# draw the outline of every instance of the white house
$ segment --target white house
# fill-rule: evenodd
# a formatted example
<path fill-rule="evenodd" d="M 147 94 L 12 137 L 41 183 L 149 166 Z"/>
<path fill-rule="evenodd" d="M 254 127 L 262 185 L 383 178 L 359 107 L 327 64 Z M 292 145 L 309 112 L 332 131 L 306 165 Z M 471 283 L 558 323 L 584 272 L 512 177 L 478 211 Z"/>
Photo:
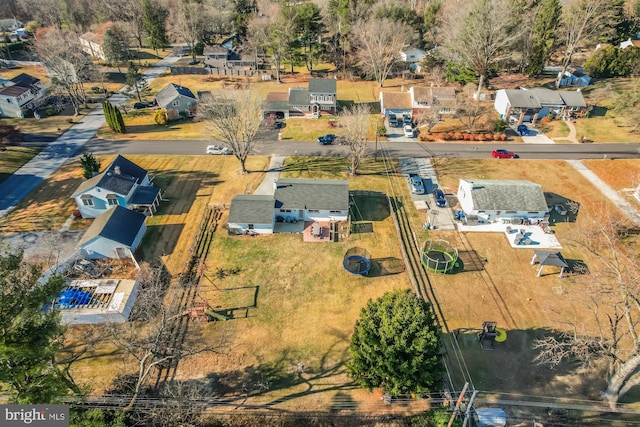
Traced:
<path fill-rule="evenodd" d="M 40 104 L 45 95 L 45 90 L 39 79 L 24 73 L 22 73 L 7 81 L 3 81 L 0 85 L 0 116 L 5 117 L 24 117 L 23 110 L 33 110 Z"/>
<path fill-rule="evenodd" d="M 416 63 L 421 62 L 425 57 L 427 53 L 423 50 L 418 48 L 412 47 L 408 47 L 400 51 L 400 56 L 403 61 L 409 63 Z"/>
<path fill-rule="evenodd" d="M 158 208 L 160 201 L 160 190 L 151 184 L 147 171 L 119 154 L 114 161 L 101 173 L 80 184 L 72 196 L 75 200 L 78 208 L 83 218 L 95 218 L 115 206 L 120 206 L 130 209 L 140 210 L 146 213 L 153 214 Z"/>
<path fill-rule="evenodd" d="M 272 234 L 276 228 L 276 223 L 285 223 L 324 222 L 345 221 L 349 215 L 349 198 L 348 181 L 338 180 L 287 179 L 278 179 L 274 184 L 274 195 L 237 195 L 232 201 L 229 215 L 228 224 L 230 234 Z"/>
<path fill-rule="evenodd" d="M 382 114 L 387 118 L 390 114 L 394 114 L 401 117 L 404 114 L 411 115 L 412 111 L 412 103 L 411 94 L 408 92 L 380 92 L 379 97 L 380 105 Z"/>
<path fill-rule="evenodd" d="M 540 118 L 552 113 L 562 116 L 569 113 L 580 115 L 586 111 L 587 105 L 582 94 L 579 90 L 573 91 L 557 91 L 544 88 L 534 88 L 530 89 L 523 88 L 519 89 L 501 89 L 496 91 L 494 107 L 502 119 L 508 120 L 514 115 L 519 124 L 523 122 L 530 122 L 535 123 Z"/>
<path fill-rule="evenodd" d="M 476 180 L 460 179 L 457 195 L 462 211 L 468 216 L 475 215 L 484 222 L 494 222 L 502 219 L 523 218 L 535 218 L 542 219 L 546 216 L 549 209 L 541 186 L 530 181 L 518 180 Z"/>
<path fill-rule="evenodd" d="M 628 38 L 629 39 L 621 43 L 619 47 L 621 48 L 619 49 L 625 49 L 628 47 L 640 47 L 640 40 Z"/>
<path fill-rule="evenodd" d="M 78 244 L 77 250 L 85 259 L 97 259 L 112 258 L 116 259 L 127 258 L 133 258 L 133 253 L 139 245 L 146 230 L 146 216 L 141 213 L 127 209 L 121 206 L 115 206 L 96 218 L 89 227 Z"/>

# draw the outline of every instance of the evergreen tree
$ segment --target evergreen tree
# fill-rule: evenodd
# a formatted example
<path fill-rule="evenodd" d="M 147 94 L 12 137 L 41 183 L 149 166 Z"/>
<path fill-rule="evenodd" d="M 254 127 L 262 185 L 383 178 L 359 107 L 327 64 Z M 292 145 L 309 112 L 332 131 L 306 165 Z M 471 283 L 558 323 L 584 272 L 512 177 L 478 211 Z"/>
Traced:
<path fill-rule="evenodd" d="M 83 153 L 80 159 L 81 165 L 83 169 L 83 177 L 86 179 L 93 177 L 95 173 L 99 172 L 101 164 L 91 153 Z"/>
<path fill-rule="evenodd" d="M 168 15 L 168 10 L 155 1 L 149 0 L 142 0 L 143 12 L 143 26 L 146 33 L 149 35 L 150 47 L 156 51 L 165 48 L 169 43 L 166 28 L 166 22 Z"/>
<path fill-rule="evenodd" d="M 43 310 L 44 306 L 54 300 L 66 284 L 61 276 L 53 275 L 44 283 L 39 283 L 41 268 L 23 262 L 23 252 L 5 252 L 0 254 L 0 332 L 0 382 L 9 388 L 11 402 L 24 403 L 50 403 L 67 393 L 67 384 L 54 361 L 54 355 L 61 346 L 64 329 L 60 323 L 60 316 L 58 310 Z"/>
<path fill-rule="evenodd" d="M 114 107 L 115 114 L 117 126 L 117 132 L 120 133 L 126 133 L 126 129 L 122 115 L 121 111 L 117 108 Z"/>
<path fill-rule="evenodd" d="M 111 113 L 112 113 L 110 101 L 104 101 L 102 104 L 103 112 L 105 119 L 106 123 L 113 132 L 114 130 L 113 121 Z"/>
<path fill-rule="evenodd" d="M 139 69 L 134 62 L 129 62 L 127 72 L 125 78 L 125 85 L 126 83 L 125 93 L 128 97 L 137 99 L 140 102 L 142 102 L 142 96 L 146 96 L 150 94 L 150 90 L 147 83 Z"/>
<path fill-rule="evenodd" d="M 533 42 L 527 68 L 527 73 L 533 76 L 541 73 L 552 49 L 556 40 L 556 34 L 562 10 L 562 7 L 559 0 L 546 0 L 542 5 L 539 12 L 535 18 L 533 30 Z"/>
<path fill-rule="evenodd" d="M 440 340 L 441 330 L 430 304 L 424 301 L 411 292 L 401 290 L 385 294 L 376 301 L 370 300 L 362 310 L 353 335 L 350 346 L 351 359 L 346 366 L 350 376 L 362 386 L 367 388 L 382 387 L 389 394 L 399 394 L 429 392 L 439 386 L 444 372 L 440 357 Z"/>
<path fill-rule="evenodd" d="M 129 57 L 129 52 L 126 39 L 120 33 L 109 28 L 105 32 L 104 34 L 102 47 L 106 58 L 112 65 L 116 65 L 118 68 L 118 72 L 121 72 L 120 65 Z"/>

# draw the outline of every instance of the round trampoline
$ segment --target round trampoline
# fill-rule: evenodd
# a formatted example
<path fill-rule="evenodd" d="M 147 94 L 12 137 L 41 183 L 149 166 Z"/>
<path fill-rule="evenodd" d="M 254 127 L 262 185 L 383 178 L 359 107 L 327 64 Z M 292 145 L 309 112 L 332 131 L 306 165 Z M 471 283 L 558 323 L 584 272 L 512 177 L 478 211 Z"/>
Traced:
<path fill-rule="evenodd" d="M 344 257 L 343 263 L 343 267 L 350 273 L 355 274 L 364 275 L 368 273 L 371 267 L 371 255 L 366 249 L 355 247 L 349 249 L 346 253 Z"/>
<path fill-rule="evenodd" d="M 421 261 L 424 267 L 431 271 L 441 273 L 449 272 L 455 265 L 458 258 L 458 253 L 457 249 L 452 247 L 446 240 L 427 240 L 424 244 L 421 253 Z"/>

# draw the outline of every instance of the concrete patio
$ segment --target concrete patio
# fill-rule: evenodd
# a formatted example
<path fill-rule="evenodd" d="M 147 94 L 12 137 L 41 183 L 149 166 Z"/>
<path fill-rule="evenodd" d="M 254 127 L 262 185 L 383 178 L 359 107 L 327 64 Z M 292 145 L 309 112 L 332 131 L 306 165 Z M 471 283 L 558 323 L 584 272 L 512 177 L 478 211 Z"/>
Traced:
<path fill-rule="evenodd" d="M 483 224 L 470 226 L 458 222 L 457 227 L 460 232 L 498 232 L 504 234 L 511 246 L 518 249 L 561 249 L 562 247 L 555 235 L 545 233 L 541 227 L 536 225 L 514 225 L 498 223 Z M 515 242 L 520 230 L 523 230 L 522 234 L 524 237 L 520 244 L 516 244 Z M 530 240 L 530 244 L 523 244 L 527 239 Z M 510 226 L 511 232 L 506 232 Z"/>

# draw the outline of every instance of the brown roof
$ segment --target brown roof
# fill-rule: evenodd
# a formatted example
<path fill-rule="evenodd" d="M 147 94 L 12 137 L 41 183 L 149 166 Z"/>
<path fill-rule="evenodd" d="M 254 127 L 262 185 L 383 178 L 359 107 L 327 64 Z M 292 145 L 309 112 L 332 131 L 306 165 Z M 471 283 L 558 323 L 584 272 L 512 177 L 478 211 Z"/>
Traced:
<path fill-rule="evenodd" d="M 27 92 L 31 89 L 27 88 L 21 86 L 13 85 L 14 86 L 10 86 L 0 89 L 0 95 L 15 97 L 19 96 L 26 92 Z"/>
<path fill-rule="evenodd" d="M 271 92 L 267 94 L 266 99 L 268 101 L 288 101 L 289 99 L 289 94 L 286 92 Z"/>
<path fill-rule="evenodd" d="M 431 92 L 433 97 L 444 98 L 455 98 L 456 93 L 455 92 L 455 88 L 453 87 L 431 87 Z"/>
<path fill-rule="evenodd" d="M 216 46 L 205 46 L 203 52 L 204 55 L 221 54 L 226 54 L 228 53 L 228 49 L 222 46 L 214 45 Z"/>
<path fill-rule="evenodd" d="M 414 101 L 417 102 L 430 102 L 432 99 L 431 90 L 430 92 L 429 88 L 423 87 L 417 87 L 413 86 L 412 89 L 414 96 Z"/>
<path fill-rule="evenodd" d="M 381 92 L 382 100 L 382 107 L 386 109 L 392 108 L 405 109 L 412 109 L 411 94 L 407 92 Z"/>

